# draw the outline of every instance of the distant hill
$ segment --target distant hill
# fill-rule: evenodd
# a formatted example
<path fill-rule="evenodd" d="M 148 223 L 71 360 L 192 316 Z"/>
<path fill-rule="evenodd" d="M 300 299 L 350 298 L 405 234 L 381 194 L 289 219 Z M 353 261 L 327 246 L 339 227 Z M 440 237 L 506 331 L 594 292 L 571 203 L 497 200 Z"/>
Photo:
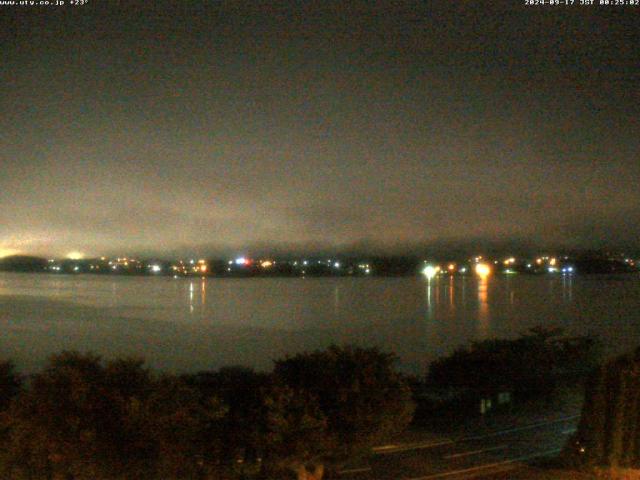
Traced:
<path fill-rule="evenodd" d="M 47 265 L 47 259 L 37 257 L 20 255 L 7 256 L 9 257 L 0 258 L 0 271 L 36 272 L 44 271 Z"/>
<path fill-rule="evenodd" d="M 611 258 L 585 255 L 577 258 L 575 262 L 576 270 L 580 273 L 626 273 L 635 271 L 634 267 L 620 260 Z"/>

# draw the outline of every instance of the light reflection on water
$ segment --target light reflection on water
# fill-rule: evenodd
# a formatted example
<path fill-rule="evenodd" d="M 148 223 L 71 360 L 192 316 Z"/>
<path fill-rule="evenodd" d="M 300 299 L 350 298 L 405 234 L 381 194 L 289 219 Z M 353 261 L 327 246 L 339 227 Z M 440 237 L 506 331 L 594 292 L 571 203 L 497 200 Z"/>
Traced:
<path fill-rule="evenodd" d="M 611 351 L 625 350 L 640 344 L 640 276 L 493 276 L 483 279 L 475 277 L 400 278 L 240 279 L 42 275 L 0 273 L 0 356 L 9 356 L 28 368 L 38 366 L 49 353 L 65 348 L 96 351 L 107 355 L 142 354 L 153 366 L 181 371 L 218 367 L 225 364 L 245 364 L 268 369 L 272 360 L 288 353 L 325 347 L 331 343 L 351 343 L 380 346 L 399 354 L 402 369 L 421 374 L 430 360 L 474 339 L 515 336 L 536 325 L 563 326 L 570 333 L 595 333 L 601 336 Z"/>
<path fill-rule="evenodd" d="M 478 333 L 477 335 L 478 339 L 484 339 L 488 336 L 490 328 L 488 284 L 489 282 L 488 277 L 484 276 L 479 278 L 477 282 L 478 294 Z"/>
<path fill-rule="evenodd" d="M 573 275 L 563 275 L 562 280 L 562 286 L 563 300 L 566 302 L 571 303 L 573 299 L 573 295 L 572 291 L 573 285 Z"/>

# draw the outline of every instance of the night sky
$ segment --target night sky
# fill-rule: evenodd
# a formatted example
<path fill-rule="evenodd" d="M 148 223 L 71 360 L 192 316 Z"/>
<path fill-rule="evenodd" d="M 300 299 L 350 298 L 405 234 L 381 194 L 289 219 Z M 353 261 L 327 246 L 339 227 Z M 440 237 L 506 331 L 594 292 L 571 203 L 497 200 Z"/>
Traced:
<path fill-rule="evenodd" d="M 13 253 L 62 255 L 74 250 L 89 255 L 138 252 L 243 251 L 256 247 L 305 248 L 358 246 L 382 247 L 468 241 L 525 242 L 581 248 L 638 246 L 640 235 L 640 7 L 528 7 L 515 0 L 497 10 L 494 2 L 238 2 L 149 2 L 141 3 L 94 1 L 79 7 L 0 7 L 0 255 Z"/>

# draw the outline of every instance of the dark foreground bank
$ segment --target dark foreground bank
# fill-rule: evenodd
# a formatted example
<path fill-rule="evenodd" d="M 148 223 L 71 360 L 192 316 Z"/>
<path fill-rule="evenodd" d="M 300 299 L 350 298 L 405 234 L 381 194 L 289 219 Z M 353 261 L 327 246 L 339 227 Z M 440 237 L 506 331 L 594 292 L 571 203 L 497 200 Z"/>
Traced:
<path fill-rule="evenodd" d="M 185 479 L 294 478 L 311 480 L 336 476 L 337 472 L 372 454 L 372 448 L 404 430 L 413 421 L 414 428 L 436 428 L 438 421 L 458 421 L 466 415 L 490 415 L 495 410 L 552 396 L 557 388 L 581 382 L 597 362 L 597 343 L 588 337 L 566 338 L 559 331 L 536 329 L 514 340 L 491 340 L 472 344 L 433 364 L 426 378 L 406 378 L 394 369 L 394 356 L 374 348 L 336 347 L 277 360 L 271 373 L 259 373 L 241 366 L 181 376 L 153 373 L 140 360 L 120 359 L 105 361 L 95 355 L 67 351 L 51 357 L 44 369 L 27 379 L 20 377 L 9 362 L 0 363 L 1 457 L 2 479 Z M 485 411 L 473 408 L 484 404 Z"/>

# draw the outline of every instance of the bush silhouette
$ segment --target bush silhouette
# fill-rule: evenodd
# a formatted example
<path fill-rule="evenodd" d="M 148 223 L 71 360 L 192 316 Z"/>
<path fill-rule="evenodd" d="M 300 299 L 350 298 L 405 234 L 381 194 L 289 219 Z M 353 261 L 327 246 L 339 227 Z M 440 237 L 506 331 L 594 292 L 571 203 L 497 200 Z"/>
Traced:
<path fill-rule="evenodd" d="M 587 384 L 583 409 L 577 433 L 568 446 L 567 451 L 572 461 L 585 465 L 636 468 L 640 467 L 640 348 L 634 354 L 621 356 L 607 363 L 595 371 Z"/>

